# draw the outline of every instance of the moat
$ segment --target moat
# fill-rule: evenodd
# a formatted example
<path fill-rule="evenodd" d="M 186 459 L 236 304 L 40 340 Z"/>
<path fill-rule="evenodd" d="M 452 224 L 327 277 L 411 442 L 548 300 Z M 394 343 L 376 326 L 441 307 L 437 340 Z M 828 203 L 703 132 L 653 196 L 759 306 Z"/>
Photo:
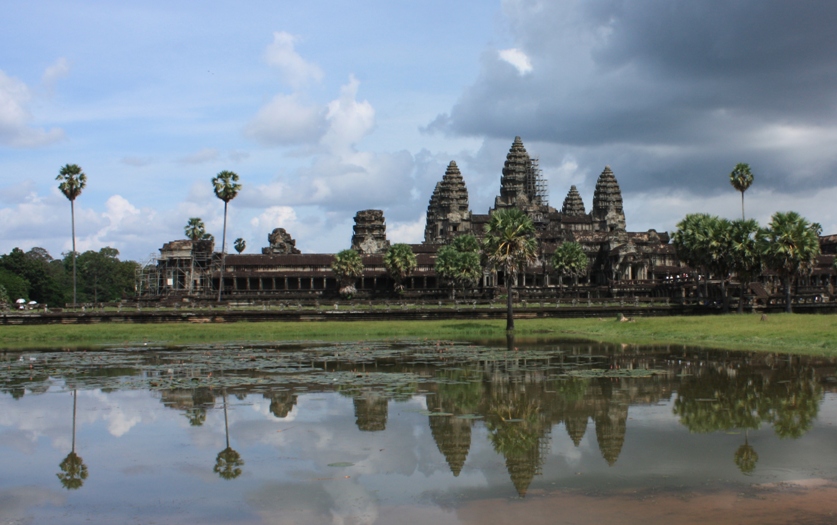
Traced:
<path fill-rule="evenodd" d="M 0 360 L 0 523 L 505 523 L 524 515 L 529 523 L 649 523 L 789 523 L 826 523 L 837 510 L 837 360 L 729 352 L 683 347 L 644 347 L 541 340 L 457 341 L 421 340 L 330 343 L 218 344 L 173 348 L 146 346 L 101 349 L 3 352 Z"/>

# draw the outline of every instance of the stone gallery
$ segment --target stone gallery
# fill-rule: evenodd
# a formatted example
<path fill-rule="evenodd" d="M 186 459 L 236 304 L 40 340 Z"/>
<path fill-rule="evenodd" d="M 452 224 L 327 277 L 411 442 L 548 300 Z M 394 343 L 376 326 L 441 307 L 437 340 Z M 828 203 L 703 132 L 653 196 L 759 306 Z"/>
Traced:
<path fill-rule="evenodd" d="M 549 205 L 547 186 L 536 159 L 529 156 L 520 137 L 515 137 L 502 170 L 499 195 L 486 215 L 471 212 L 466 183 L 456 163 L 452 160 L 430 196 L 423 243 L 411 246 L 419 264 L 405 282 L 403 293 L 429 298 L 446 296 L 449 290 L 434 272 L 436 252 L 458 235 L 469 234 L 481 237 L 492 213 L 502 209 L 516 208 L 525 212 L 534 222 L 539 249 L 539 261 L 518 274 L 516 285 L 521 294 L 533 297 L 554 297 L 558 283 L 548 262 L 556 249 L 563 242 L 578 242 L 589 259 L 586 274 L 579 279 L 574 291 L 588 297 L 677 297 L 688 293 L 683 289 L 693 284 L 689 268 L 680 263 L 667 232 L 628 232 L 619 183 L 608 165 L 598 177 L 589 213 L 576 187 L 571 185 L 560 210 Z M 302 254 L 290 233 L 278 227 L 268 237 L 269 246 L 263 248 L 261 254 L 227 254 L 223 268 L 223 293 L 230 298 L 307 297 L 338 296 L 339 284 L 331 268 L 334 254 Z M 153 296 L 208 296 L 218 287 L 221 276 L 220 254 L 214 253 L 211 241 L 176 240 L 165 244 L 155 264 L 147 265 L 143 280 L 143 294 Z M 363 276 L 357 280 L 358 295 L 366 297 L 384 297 L 394 292 L 394 284 L 384 268 L 384 255 L 390 246 L 382 210 L 361 210 L 355 214 L 351 248 L 361 254 L 364 266 Z M 493 296 L 505 283 L 503 273 L 489 267 L 484 269 L 482 278 L 470 294 L 486 298 Z M 833 285 L 833 272 L 825 259 L 819 266 L 821 284 Z M 824 245 L 823 254 L 834 252 Z"/>

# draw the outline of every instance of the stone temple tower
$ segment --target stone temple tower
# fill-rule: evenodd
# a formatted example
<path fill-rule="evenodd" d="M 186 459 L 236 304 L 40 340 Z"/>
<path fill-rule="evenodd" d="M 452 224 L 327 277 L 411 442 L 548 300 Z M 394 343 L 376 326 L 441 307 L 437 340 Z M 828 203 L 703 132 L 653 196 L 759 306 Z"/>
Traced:
<path fill-rule="evenodd" d="M 561 211 L 562 215 L 571 216 L 581 216 L 585 215 L 585 208 L 581 197 L 575 185 L 572 185 L 563 203 L 563 206 Z"/>
<path fill-rule="evenodd" d="M 597 181 L 593 201 L 593 208 L 591 213 L 595 228 L 600 231 L 626 231 L 626 224 L 621 193 L 618 183 L 610 167 L 606 166 Z"/>
<path fill-rule="evenodd" d="M 436 184 L 428 206 L 424 242 L 430 244 L 444 244 L 457 235 L 471 231 L 471 213 L 469 209 L 468 194 L 464 181 L 455 161 L 451 161 L 441 181 Z"/>
<path fill-rule="evenodd" d="M 390 244 L 386 237 L 386 225 L 383 212 L 382 210 L 359 210 L 354 218 L 355 222 L 351 248 L 357 251 L 361 254 L 381 254 L 386 252 L 389 248 Z"/>
<path fill-rule="evenodd" d="M 531 165 L 530 158 L 519 135 L 514 140 L 506 159 L 502 172 L 500 195 L 495 198 L 495 209 L 511 208 L 516 207 L 523 210 L 528 210 L 530 203 L 526 193 L 526 183 Z"/>

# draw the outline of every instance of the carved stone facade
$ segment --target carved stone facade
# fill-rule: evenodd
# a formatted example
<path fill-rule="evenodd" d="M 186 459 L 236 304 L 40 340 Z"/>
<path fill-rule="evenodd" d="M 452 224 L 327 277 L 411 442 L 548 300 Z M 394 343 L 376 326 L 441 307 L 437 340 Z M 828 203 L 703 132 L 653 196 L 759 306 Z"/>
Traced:
<path fill-rule="evenodd" d="M 597 223 L 597 229 L 601 231 L 626 231 L 626 226 L 621 191 L 614 175 L 609 166 L 606 166 L 597 181 L 593 201 L 592 219 Z"/>
<path fill-rule="evenodd" d="M 262 248 L 262 254 L 271 255 L 299 254 L 302 252 L 296 248 L 296 242 L 284 228 L 275 228 L 268 236 L 269 246 Z"/>
<path fill-rule="evenodd" d="M 357 212 L 354 218 L 355 222 L 351 244 L 351 248 L 362 254 L 381 254 L 386 252 L 389 248 L 390 244 L 386 237 L 386 225 L 383 212 L 382 210 L 364 210 Z"/>
<path fill-rule="evenodd" d="M 564 216 L 582 216 L 586 214 L 583 201 L 575 185 L 572 185 L 564 201 L 561 212 Z"/>
<path fill-rule="evenodd" d="M 471 213 L 469 206 L 467 189 L 459 169 L 455 161 L 451 161 L 442 179 L 435 187 L 428 206 L 425 233 L 425 243 L 432 244 L 442 244 L 446 243 L 458 234 L 471 231 Z"/>

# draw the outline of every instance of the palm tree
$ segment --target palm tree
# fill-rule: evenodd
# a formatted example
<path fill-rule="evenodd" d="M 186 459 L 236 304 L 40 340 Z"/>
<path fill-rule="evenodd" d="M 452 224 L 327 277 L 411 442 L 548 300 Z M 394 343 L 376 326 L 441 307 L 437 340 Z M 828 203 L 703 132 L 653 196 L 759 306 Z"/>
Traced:
<path fill-rule="evenodd" d="M 741 285 L 740 299 L 738 306 L 738 312 L 743 313 L 744 296 L 750 282 L 756 277 L 761 274 L 763 265 L 761 254 L 758 247 L 757 236 L 760 228 L 756 220 L 749 220 L 736 220 L 731 222 L 730 229 L 730 243 L 729 247 L 732 263 L 731 270 L 737 275 Z"/>
<path fill-rule="evenodd" d="M 227 170 L 219 172 L 212 180 L 215 195 L 224 202 L 224 217 L 221 252 L 221 271 L 219 277 L 218 301 L 220 302 L 223 288 L 224 272 L 226 249 L 225 240 L 227 217 L 228 203 L 236 197 L 241 188 L 241 184 L 238 183 L 239 177 L 236 173 Z"/>
<path fill-rule="evenodd" d="M 710 233 L 709 224 L 712 219 L 711 215 L 699 213 L 701 214 L 688 214 L 676 225 L 677 229 L 672 236 L 672 241 L 679 259 L 693 269 L 695 273 L 695 287 L 699 294 L 700 290 L 698 285 L 700 276 L 706 274 L 709 262 L 707 249 Z"/>
<path fill-rule="evenodd" d="M 234 247 L 238 254 L 241 254 L 246 248 L 246 241 L 242 238 L 237 238 L 234 242 Z"/>
<path fill-rule="evenodd" d="M 417 259 L 411 248 L 408 244 L 399 243 L 391 246 L 387 251 L 384 257 L 384 264 L 388 272 L 395 283 L 395 291 L 403 290 L 403 281 L 417 268 Z"/>
<path fill-rule="evenodd" d="M 792 212 L 778 212 L 773 215 L 767 229 L 759 231 L 759 244 L 760 250 L 764 257 L 767 267 L 773 269 L 782 277 L 785 290 L 786 312 L 792 312 L 791 301 L 791 285 L 794 278 L 812 268 L 820 251 L 819 240 L 815 226 L 797 213 Z"/>
<path fill-rule="evenodd" d="M 73 273 L 73 304 L 75 305 L 77 301 L 76 268 L 76 248 L 74 222 L 74 201 L 79 196 L 86 185 L 86 176 L 78 165 L 72 164 L 67 164 L 61 168 L 56 180 L 60 181 L 59 189 L 67 198 L 71 204 L 72 253 Z"/>
<path fill-rule="evenodd" d="M 503 270 L 507 289 L 507 331 L 514 330 L 513 306 L 512 289 L 518 270 L 527 266 L 538 259 L 537 243 L 534 236 L 535 230 L 532 220 L 522 211 L 516 208 L 509 208 L 496 211 L 490 218 L 485 228 L 485 236 L 483 240 L 483 251 L 489 263 L 498 268 Z"/>
<path fill-rule="evenodd" d="M 745 163 L 738 163 L 730 174 L 730 183 L 735 189 L 741 193 L 742 207 L 742 220 L 745 219 L 744 212 L 744 192 L 750 187 L 754 180 L 754 176 L 749 165 Z"/>
<path fill-rule="evenodd" d="M 340 288 L 340 294 L 344 296 L 350 296 L 356 292 L 354 284 L 357 278 L 363 276 L 364 267 L 362 259 L 357 251 L 350 249 L 346 249 L 337 253 L 331 267 L 337 278 Z"/>
<path fill-rule="evenodd" d="M 191 248 L 191 261 L 189 289 L 190 294 L 193 290 L 194 280 L 195 252 L 195 243 L 203 238 L 206 234 L 205 226 L 201 218 L 194 217 L 189 219 L 184 229 L 186 236 L 192 241 Z"/>
<path fill-rule="evenodd" d="M 435 266 L 436 274 L 450 284 L 452 291 L 452 299 L 455 299 L 455 292 L 458 285 L 464 288 L 476 284 L 482 275 L 482 269 L 479 250 L 479 241 L 472 235 L 468 234 L 456 237 L 451 244 L 444 246 L 438 251 Z"/>
<path fill-rule="evenodd" d="M 576 242 L 563 242 L 556 250 L 552 258 L 552 264 L 559 276 L 559 286 L 563 286 L 562 279 L 563 275 L 573 276 L 576 286 L 578 277 L 587 271 L 588 263 L 588 259 L 580 244 Z"/>

